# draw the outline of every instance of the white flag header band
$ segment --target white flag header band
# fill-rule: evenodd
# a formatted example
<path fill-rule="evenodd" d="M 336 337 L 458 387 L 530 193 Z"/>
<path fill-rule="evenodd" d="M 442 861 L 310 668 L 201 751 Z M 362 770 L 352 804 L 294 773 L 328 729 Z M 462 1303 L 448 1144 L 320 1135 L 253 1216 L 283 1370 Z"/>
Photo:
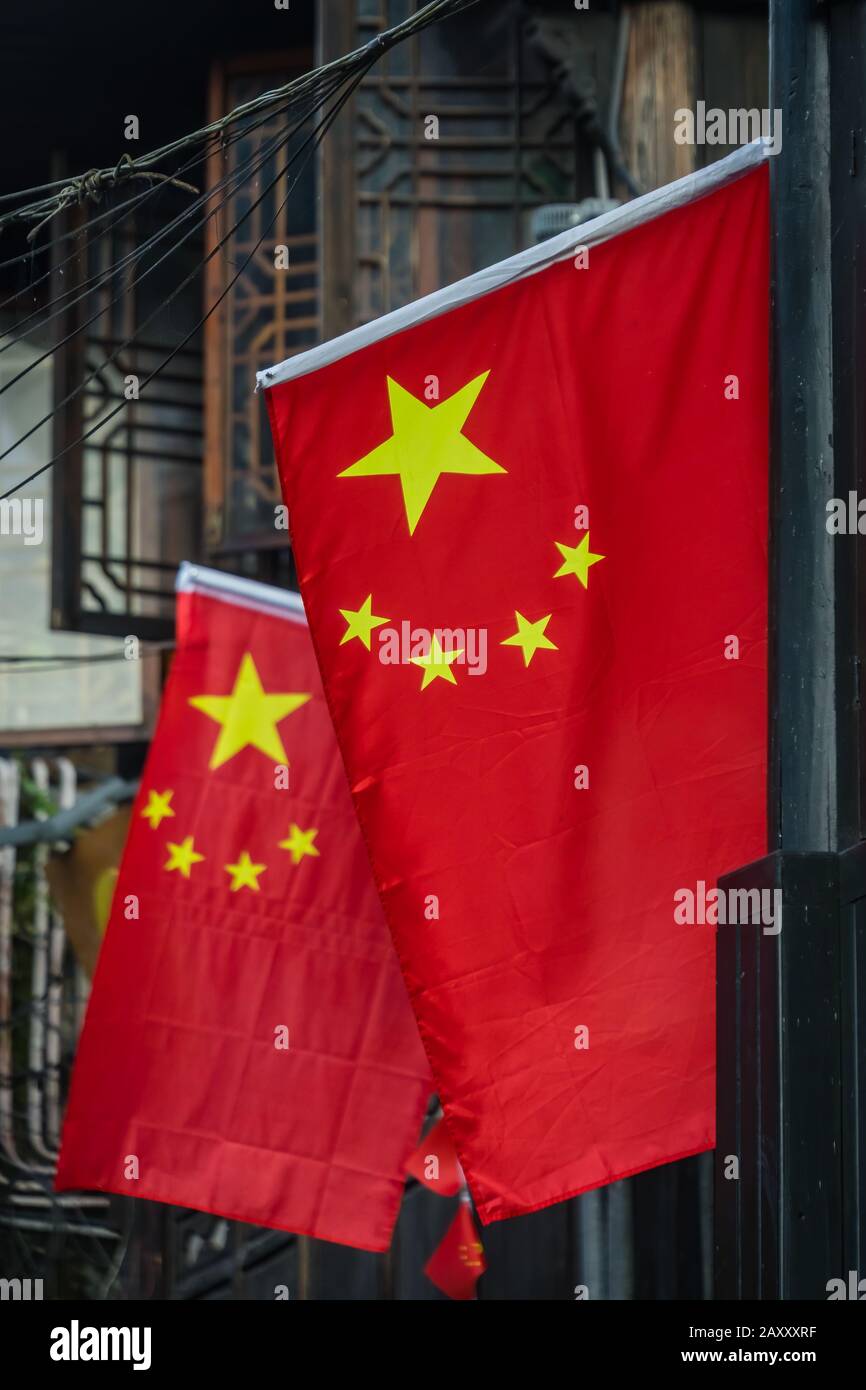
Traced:
<path fill-rule="evenodd" d="M 307 623 L 301 596 L 295 592 L 274 587 L 243 577 L 184 561 L 178 569 L 175 585 L 176 592 L 196 592 L 250 609 Z"/>

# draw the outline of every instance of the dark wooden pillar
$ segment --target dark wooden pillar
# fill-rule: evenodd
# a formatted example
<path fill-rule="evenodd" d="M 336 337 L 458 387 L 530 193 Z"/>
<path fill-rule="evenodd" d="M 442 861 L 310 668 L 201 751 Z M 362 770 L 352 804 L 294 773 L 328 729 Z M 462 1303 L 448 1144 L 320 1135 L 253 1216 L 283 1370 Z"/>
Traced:
<path fill-rule="evenodd" d="M 866 7 L 859 3 L 771 0 L 771 105 L 781 110 L 782 150 L 772 161 L 772 268 L 769 845 L 766 859 L 729 877 L 722 886 L 778 888 L 782 895 L 782 930 L 766 935 L 758 925 L 718 928 L 718 1141 L 716 1153 L 716 1297 L 826 1299 L 828 1281 L 862 1268 L 863 1088 L 857 1062 L 866 996 L 862 928 L 866 883 L 860 839 L 861 716 L 858 686 L 863 607 L 857 601 L 858 569 L 864 537 L 827 532 L 827 502 L 859 487 L 864 496 L 866 344 L 863 255 L 866 248 Z"/>

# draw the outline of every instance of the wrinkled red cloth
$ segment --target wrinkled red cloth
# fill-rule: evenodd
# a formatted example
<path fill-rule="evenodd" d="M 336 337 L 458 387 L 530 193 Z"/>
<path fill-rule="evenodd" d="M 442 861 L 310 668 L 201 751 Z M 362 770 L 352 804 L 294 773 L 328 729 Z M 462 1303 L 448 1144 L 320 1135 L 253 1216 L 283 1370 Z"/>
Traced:
<path fill-rule="evenodd" d="M 675 896 L 765 853 L 768 350 L 768 174 L 764 167 L 592 248 L 584 265 L 564 260 L 266 390 L 305 607 L 363 832 L 449 1126 L 482 1222 L 523 1213 L 714 1145 L 714 927 L 675 921 Z"/>
<path fill-rule="evenodd" d="M 178 595 L 178 645 L 141 784 L 74 1069 L 56 1187 L 106 1190 L 171 1203 L 376 1251 L 387 1250 L 401 1200 L 407 1160 L 417 1140 L 432 1084 L 353 810 L 303 616 L 270 613 L 194 592 Z M 290 713 L 277 717 L 284 706 L 247 702 L 248 725 L 221 723 L 189 700 L 229 697 L 249 656 L 266 699 L 276 692 L 310 696 Z M 152 795 L 170 793 L 170 815 L 146 814 Z M 124 916 L 129 894 L 138 899 L 138 919 Z M 253 731 L 265 745 L 233 748 Z M 277 767 L 288 765 L 288 787 L 278 784 Z M 275 728 L 287 762 L 272 741 Z"/>

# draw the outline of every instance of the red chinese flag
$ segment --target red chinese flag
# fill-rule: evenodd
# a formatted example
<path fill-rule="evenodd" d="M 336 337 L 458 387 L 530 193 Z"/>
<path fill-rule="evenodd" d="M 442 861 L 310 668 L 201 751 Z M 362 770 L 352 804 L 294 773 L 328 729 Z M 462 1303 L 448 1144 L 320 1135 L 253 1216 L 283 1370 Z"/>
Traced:
<path fill-rule="evenodd" d="M 430 1087 L 429 1073 L 349 796 L 302 611 L 295 595 L 189 567 L 182 574 L 177 613 L 178 644 L 138 797 L 76 1060 L 56 1187 L 106 1190 L 161 1201 L 378 1251 L 387 1249 L 401 1199 L 406 1162 L 417 1140 Z"/>
<path fill-rule="evenodd" d="M 475 1298 L 477 1281 L 487 1268 L 483 1250 L 468 1203 L 461 1201 L 457 1212 L 442 1241 L 426 1264 L 424 1272 L 434 1285 L 453 1300 L 470 1300 Z"/>
<path fill-rule="evenodd" d="M 442 1196 L 453 1196 L 462 1189 L 463 1177 L 457 1156 L 444 1119 L 440 1119 L 430 1130 L 410 1157 L 406 1167 L 408 1172 L 431 1190 Z"/>
<path fill-rule="evenodd" d="M 714 926 L 686 921 L 688 892 L 765 852 L 768 186 L 764 147 L 750 147 L 718 165 L 263 374 L 305 605 L 362 828 L 446 1116 L 482 1221 L 517 1215 L 714 1145 Z"/>

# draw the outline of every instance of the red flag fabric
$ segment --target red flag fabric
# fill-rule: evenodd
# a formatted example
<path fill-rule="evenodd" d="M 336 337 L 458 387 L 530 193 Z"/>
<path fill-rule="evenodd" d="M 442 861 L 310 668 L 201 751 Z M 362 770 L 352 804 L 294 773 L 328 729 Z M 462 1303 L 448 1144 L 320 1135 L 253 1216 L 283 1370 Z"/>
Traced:
<path fill-rule="evenodd" d="M 407 1166 L 407 1171 L 431 1190 L 442 1196 L 452 1196 L 459 1192 L 463 1185 L 463 1177 L 456 1151 L 447 1129 L 444 1119 L 440 1119 L 430 1130 L 410 1157 Z"/>
<path fill-rule="evenodd" d="M 302 592 L 362 828 L 446 1116 L 482 1222 L 516 1215 L 714 1145 L 714 925 L 690 909 L 703 884 L 765 852 L 768 174 L 762 150 L 747 152 L 414 306 L 263 374 Z"/>
<path fill-rule="evenodd" d="M 475 1298 L 477 1281 L 487 1268 L 483 1250 L 468 1203 L 461 1201 L 455 1217 L 442 1241 L 426 1264 L 424 1271 L 433 1284 L 450 1298 L 456 1300 L 470 1300 Z"/>
<path fill-rule="evenodd" d="M 431 1081 L 347 789 L 298 596 L 187 567 L 177 605 L 177 649 L 140 788 L 75 1064 L 57 1177 L 57 1189 L 100 1189 L 148 1198 L 378 1251 L 387 1249 L 403 1191 L 406 1162 L 420 1130 Z"/>

